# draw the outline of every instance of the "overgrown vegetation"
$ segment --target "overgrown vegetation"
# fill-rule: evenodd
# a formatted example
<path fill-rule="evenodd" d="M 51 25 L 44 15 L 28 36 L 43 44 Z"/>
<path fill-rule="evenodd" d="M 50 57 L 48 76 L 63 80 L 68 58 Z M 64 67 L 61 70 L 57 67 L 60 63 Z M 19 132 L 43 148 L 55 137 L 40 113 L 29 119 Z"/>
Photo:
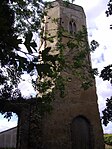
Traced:
<path fill-rule="evenodd" d="M 38 74 L 38 79 L 32 79 L 32 84 L 37 92 L 38 90 L 37 97 L 33 101 L 35 100 L 39 109 L 40 102 L 41 100 L 41 104 L 40 108 L 44 107 L 43 111 L 47 109 L 51 109 L 49 106 L 51 101 L 53 100 L 53 89 L 52 87 L 56 85 L 56 88 L 60 90 L 60 95 L 64 97 L 64 84 L 66 79 L 63 78 L 58 74 L 67 67 L 72 71 L 72 73 L 80 79 L 82 83 L 82 88 L 86 89 L 91 86 L 92 86 L 92 82 L 91 77 L 94 77 L 94 73 L 96 73 L 96 70 L 91 70 L 90 64 L 86 63 L 86 58 L 90 51 L 95 49 L 98 45 L 96 41 L 91 42 L 91 48 L 89 48 L 87 40 L 87 32 L 85 27 L 84 29 L 76 34 L 76 38 L 68 41 L 67 45 L 62 44 L 62 38 L 64 33 L 64 29 L 60 26 L 58 34 L 58 41 L 57 50 L 60 52 L 56 55 L 50 54 L 51 47 L 47 47 L 41 52 L 38 51 L 39 45 L 38 47 L 37 42 L 34 38 L 34 36 L 39 36 L 45 41 L 53 42 L 52 37 L 47 38 L 47 33 L 43 36 L 44 29 L 41 26 L 41 22 L 45 22 L 44 18 L 42 17 L 46 15 L 46 12 L 44 10 L 45 6 L 42 1 L 38 0 L 34 1 L 25 0 L 27 1 L 17 0 L 2 0 L 0 7 L 0 49 L 0 83 L 1 87 L 0 94 L 0 107 L 1 113 L 7 112 L 5 117 L 10 119 L 12 115 L 11 111 L 19 114 L 21 105 L 15 108 L 11 105 L 18 104 L 27 102 L 30 105 L 30 101 L 26 100 L 26 98 L 21 96 L 21 92 L 18 88 L 18 85 L 22 79 L 21 77 L 24 73 L 28 73 L 31 77 Z M 66 45 L 71 51 L 74 47 L 80 50 L 83 46 L 83 51 L 79 51 L 74 55 L 73 64 L 68 66 L 65 60 L 64 54 L 63 52 Z M 47 91 L 52 88 L 52 93 Z M 24 45 L 25 49 L 21 47 L 20 45 Z M 45 108 L 47 104 L 49 108 Z M 45 100 L 45 98 L 48 99 L 50 100 Z M 85 72 L 88 71 L 88 73 Z"/>
<path fill-rule="evenodd" d="M 3 115 L 6 111 L 5 117 L 9 119 L 11 118 L 12 114 L 11 112 L 16 112 L 19 117 L 21 112 L 25 107 L 32 108 L 29 122 L 34 124 L 34 128 L 30 129 L 30 145 L 36 148 L 37 140 L 36 137 L 40 140 L 38 143 L 41 147 L 41 137 L 36 135 L 41 133 L 41 131 L 35 132 L 37 126 L 37 122 L 41 124 L 41 117 L 47 112 L 51 112 L 52 108 L 51 103 L 54 99 L 54 87 L 60 91 L 60 97 L 64 98 L 65 94 L 64 93 L 66 82 L 70 80 L 70 78 L 63 78 L 59 73 L 66 69 L 73 72 L 71 73 L 80 80 L 82 85 L 80 86 L 84 89 L 87 89 L 92 86 L 94 74 L 97 74 L 97 71 L 91 69 L 91 66 L 88 60 L 90 51 L 94 51 L 98 44 L 98 43 L 92 40 L 90 48 L 87 41 L 87 31 L 85 27 L 80 31 L 75 34 L 75 38 L 69 40 L 66 45 L 63 45 L 62 38 L 66 31 L 65 31 L 61 25 L 57 34 L 58 38 L 58 42 L 57 47 L 58 54 L 54 55 L 50 54 L 51 47 L 47 47 L 39 52 L 40 46 L 35 38 L 37 36 L 43 40 L 43 42 L 47 41 L 52 42 L 54 37 L 48 37 L 48 33 L 44 33 L 44 28 L 41 28 L 41 23 L 45 23 L 44 17 L 42 17 L 47 15 L 44 9 L 46 5 L 40 0 L 1 0 L 0 11 L 0 83 L 1 87 L 0 94 L 0 111 Z M 18 85 L 22 79 L 22 75 L 26 73 L 32 77 L 38 74 L 37 80 L 32 79 L 32 84 L 37 92 L 37 96 L 35 98 L 29 97 L 27 100 L 24 96 L 23 98 L 21 92 L 18 88 Z M 73 48 L 80 49 L 78 52 L 73 55 L 73 59 L 72 64 L 66 62 L 66 57 L 64 56 L 64 52 L 65 46 L 71 50 L 73 53 Z M 54 20 L 57 24 L 57 20 Z M 25 48 L 21 47 L 24 46 Z"/>

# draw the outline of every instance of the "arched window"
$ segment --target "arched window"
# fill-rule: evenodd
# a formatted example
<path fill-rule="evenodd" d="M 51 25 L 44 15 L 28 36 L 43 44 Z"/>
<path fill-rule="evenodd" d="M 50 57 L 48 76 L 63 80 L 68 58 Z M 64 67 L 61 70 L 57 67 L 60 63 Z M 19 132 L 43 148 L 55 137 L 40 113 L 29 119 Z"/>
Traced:
<path fill-rule="evenodd" d="M 76 31 L 76 25 L 74 21 L 75 20 L 71 20 L 69 23 L 69 32 L 71 35 L 75 35 Z"/>
<path fill-rule="evenodd" d="M 92 149 L 94 148 L 93 145 L 92 137 L 94 137 L 90 134 L 92 134 L 91 131 L 92 131 L 91 128 L 90 124 L 88 120 L 82 116 L 77 116 L 79 117 L 74 118 L 71 125 L 71 135 L 72 149 Z"/>

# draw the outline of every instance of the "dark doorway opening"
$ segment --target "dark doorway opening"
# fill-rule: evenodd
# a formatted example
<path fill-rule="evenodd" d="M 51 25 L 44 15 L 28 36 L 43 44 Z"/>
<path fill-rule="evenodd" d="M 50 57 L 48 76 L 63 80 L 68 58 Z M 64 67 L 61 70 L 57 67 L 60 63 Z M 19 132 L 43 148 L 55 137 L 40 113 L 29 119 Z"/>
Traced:
<path fill-rule="evenodd" d="M 93 149 L 93 139 L 91 126 L 89 122 L 86 118 L 82 116 L 77 116 L 79 117 L 74 118 L 71 125 L 71 137 L 72 145 L 72 149 Z"/>

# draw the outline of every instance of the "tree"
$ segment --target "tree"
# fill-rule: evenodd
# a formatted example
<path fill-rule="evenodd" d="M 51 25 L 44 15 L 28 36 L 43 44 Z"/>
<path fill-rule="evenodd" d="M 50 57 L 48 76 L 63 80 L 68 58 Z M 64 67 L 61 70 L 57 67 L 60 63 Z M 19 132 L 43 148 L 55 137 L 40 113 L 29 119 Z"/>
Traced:
<path fill-rule="evenodd" d="M 35 71 L 36 64 L 35 64 L 38 58 L 37 54 L 37 44 L 33 37 L 35 33 L 36 34 L 39 34 L 40 24 L 41 19 L 43 14 L 43 5 L 42 1 L 33 1 L 25 0 L 27 1 L 15 0 L 3 0 L 1 1 L 0 10 L 0 85 L 2 85 L 2 87 L 0 93 L 0 99 L 5 100 L 12 100 L 16 99 L 21 98 L 21 94 L 19 89 L 18 88 L 18 83 L 19 85 L 21 79 L 21 75 L 26 72 L 30 74 L 30 75 L 34 75 Z M 19 46 L 24 44 L 25 50 Z"/>
<path fill-rule="evenodd" d="M 20 83 L 22 74 L 26 72 L 32 76 L 36 73 L 36 70 L 38 59 L 37 50 L 37 41 L 34 40 L 34 34 L 38 35 L 39 34 L 40 24 L 41 19 L 42 21 L 43 11 L 44 6 L 42 2 L 43 1 L 33 1 L 28 0 L 24 1 L 18 0 L 1 0 L 0 9 L 0 83 L 1 87 L 0 94 L 0 111 L 3 115 L 5 112 L 5 117 L 9 119 L 11 118 L 12 114 L 12 112 L 14 112 L 18 115 L 19 119 L 26 109 L 35 102 L 36 98 L 35 98 L 31 100 L 27 100 L 25 97 L 23 98 L 19 89 L 18 88 L 18 84 Z M 25 131 L 27 132 L 26 128 L 24 128 L 22 133 L 25 139 Z M 20 134 L 17 135 L 19 142 L 23 139 L 20 140 Z M 25 49 L 21 48 L 20 45 L 24 45 Z M 23 122 L 19 122 L 20 125 Z M 31 120 L 33 121 L 34 116 Z M 26 113 L 29 112 L 28 110 Z M 28 98 L 31 99 L 31 97 Z M 25 141 L 24 138 L 23 141 Z"/>

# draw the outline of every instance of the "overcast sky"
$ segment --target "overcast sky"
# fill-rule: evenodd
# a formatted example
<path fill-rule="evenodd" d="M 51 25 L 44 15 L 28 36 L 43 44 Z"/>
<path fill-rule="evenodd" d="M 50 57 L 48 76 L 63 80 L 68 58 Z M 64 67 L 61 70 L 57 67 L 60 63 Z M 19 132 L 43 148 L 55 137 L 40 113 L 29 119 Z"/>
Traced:
<path fill-rule="evenodd" d="M 105 14 L 105 12 L 107 8 L 107 4 L 109 0 L 93 0 L 95 1 L 87 0 L 75 0 L 75 2 L 74 3 L 79 5 L 83 7 L 86 14 L 87 25 L 89 41 L 93 40 L 94 39 L 99 42 L 100 45 L 99 48 L 97 48 L 95 52 L 91 54 L 93 68 L 98 68 L 99 71 L 101 71 L 103 67 L 109 65 L 107 64 L 112 64 L 112 30 L 109 29 L 109 25 L 111 24 L 112 17 L 107 18 Z M 107 97 L 108 99 L 112 94 L 112 86 L 106 81 L 107 82 L 102 81 L 102 79 L 98 77 L 96 77 L 96 81 L 98 100 L 100 112 L 104 109 L 105 105 L 105 101 Z M 17 125 L 17 121 L 14 120 L 18 118 L 16 116 L 9 122 L 8 123 L 6 119 L 3 119 L 3 116 L 0 116 L 0 131 L 5 130 L 9 128 L 13 127 Z M 33 91 L 31 87 L 30 85 L 29 87 L 30 81 L 29 77 L 28 79 L 27 77 L 28 83 L 26 84 L 22 84 L 21 83 L 20 88 L 22 87 L 24 92 L 23 91 L 23 95 L 27 95 Z M 108 127 L 104 127 L 104 132 L 107 133 L 112 133 L 112 124 L 109 124 Z"/>
<path fill-rule="evenodd" d="M 90 41 L 94 39 L 99 42 L 100 45 L 99 48 L 97 48 L 95 52 L 91 54 L 92 64 L 93 68 L 98 68 L 99 72 L 104 68 L 102 67 L 109 65 L 107 64 L 112 64 L 112 30 L 109 29 L 110 23 L 111 25 L 112 16 L 108 18 L 106 16 L 105 12 L 107 8 L 107 4 L 109 0 L 96 0 L 92 1 L 88 0 L 76 0 L 75 3 L 83 7 L 86 14 L 86 18 L 87 24 L 88 33 L 89 41 Z M 111 96 L 112 96 L 112 86 L 108 83 L 110 82 L 106 81 L 104 82 L 101 78 L 97 77 L 96 76 L 96 81 L 98 100 L 100 112 L 105 108 L 105 100 Z M 107 128 L 103 126 L 105 134 L 106 133 L 112 133 L 112 124 L 110 123 Z"/>

